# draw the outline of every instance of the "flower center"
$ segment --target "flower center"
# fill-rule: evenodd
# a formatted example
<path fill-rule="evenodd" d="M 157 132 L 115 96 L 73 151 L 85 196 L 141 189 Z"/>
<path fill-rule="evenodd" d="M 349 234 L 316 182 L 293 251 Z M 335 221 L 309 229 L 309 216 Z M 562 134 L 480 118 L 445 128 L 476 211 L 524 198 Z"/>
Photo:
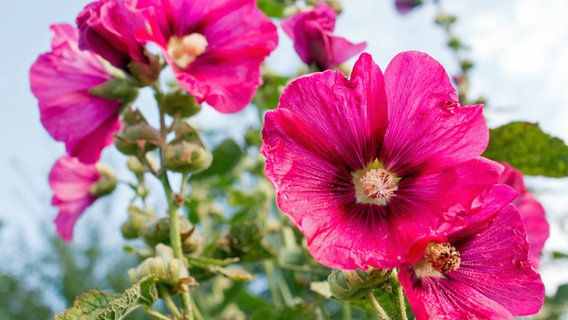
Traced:
<path fill-rule="evenodd" d="M 423 259 L 422 259 L 414 265 L 414 269 L 418 277 L 433 276 L 444 277 L 444 273 L 457 270 L 460 267 L 461 259 L 459 251 L 449 243 L 430 243 L 427 249 Z"/>
<path fill-rule="evenodd" d="M 395 195 L 395 191 L 398 189 L 397 184 L 400 179 L 395 176 L 385 169 L 377 165 L 372 165 L 372 168 L 352 173 L 356 191 L 356 197 L 357 203 L 375 204 L 384 206 L 388 203 L 389 199 Z"/>
<path fill-rule="evenodd" d="M 167 51 L 176 66 L 182 69 L 184 69 L 198 57 L 205 52 L 208 45 L 206 38 L 202 35 L 198 33 L 192 33 L 181 38 L 176 36 L 170 37 L 168 44 Z"/>

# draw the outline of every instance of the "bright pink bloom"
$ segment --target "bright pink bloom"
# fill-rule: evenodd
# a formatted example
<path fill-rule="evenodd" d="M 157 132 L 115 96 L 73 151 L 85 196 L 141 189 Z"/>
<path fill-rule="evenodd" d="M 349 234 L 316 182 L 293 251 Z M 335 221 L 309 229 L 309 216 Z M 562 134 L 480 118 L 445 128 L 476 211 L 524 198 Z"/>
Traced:
<path fill-rule="evenodd" d="M 286 34 L 291 38 L 294 43 L 294 48 L 304 63 L 309 65 L 314 64 L 321 70 L 329 69 L 339 65 L 355 55 L 363 51 L 366 46 L 365 42 L 354 44 L 341 37 L 334 36 L 333 33 L 335 27 L 336 13 L 329 5 L 324 2 L 319 2 L 317 6 L 314 10 L 299 13 L 287 19 L 282 20 L 281 25 Z"/>
<path fill-rule="evenodd" d="M 63 156 L 57 160 L 49 175 L 49 183 L 54 194 L 52 200 L 52 205 L 59 207 L 59 213 L 55 221 L 57 228 L 57 233 L 64 241 L 71 241 L 73 236 L 73 229 L 77 220 L 87 207 L 91 205 L 97 198 L 97 196 L 89 194 L 89 189 L 102 177 L 93 164 L 83 164 L 78 159 L 67 156 Z"/>
<path fill-rule="evenodd" d="M 147 63 L 148 59 L 145 54 L 145 48 L 143 43 L 136 41 L 134 34 L 136 30 L 144 28 L 144 20 L 138 15 L 127 9 L 126 5 L 124 0 L 98 0 L 87 5 L 77 17 L 77 23 L 80 34 L 79 41 L 79 48 L 91 50 L 105 59 L 118 68 L 126 69 L 132 59 L 143 63 Z"/>
<path fill-rule="evenodd" d="M 90 94 L 89 90 L 112 79 L 96 56 L 88 51 L 81 51 L 77 45 L 78 31 L 70 25 L 62 24 L 50 26 L 54 33 L 51 45 L 53 51 L 40 55 L 30 69 L 30 79 L 32 91 L 39 101 L 39 105 L 41 121 L 45 128 L 54 139 L 65 142 L 67 151 L 72 156 L 85 163 L 95 163 L 100 157 L 102 149 L 113 143 L 112 136 L 120 127 L 119 116 L 120 101 L 103 99 Z"/>
<path fill-rule="evenodd" d="M 534 268 L 538 268 L 540 264 L 540 254 L 549 235 L 549 225 L 546 219 L 545 211 L 542 205 L 538 202 L 530 191 L 525 187 L 523 179 L 523 174 L 507 163 L 501 163 L 505 166 L 505 170 L 501 176 L 499 183 L 507 184 L 519 192 L 519 196 L 512 202 L 518 209 L 524 224 L 530 246 L 529 257 Z"/>
<path fill-rule="evenodd" d="M 240 111 L 250 102 L 257 88 L 262 82 L 260 67 L 266 56 L 277 46 L 278 38 L 275 25 L 257 8 L 254 0 L 132 0 L 134 5 L 146 20 L 148 28 L 140 30 L 137 34 L 140 40 L 154 42 L 161 48 L 166 60 L 171 67 L 180 85 L 197 99 L 199 103 L 205 101 L 220 112 L 229 113 Z"/>
<path fill-rule="evenodd" d="M 409 12 L 416 7 L 422 4 L 422 0 L 395 0 L 395 6 L 397 11 L 401 14 L 405 14 Z"/>
<path fill-rule="evenodd" d="M 506 204 L 517 195 L 513 190 L 504 185 L 497 185 L 483 194 L 469 211 L 470 219 L 467 226 L 444 237 L 433 239 L 423 258 L 413 265 L 405 265 L 400 268 L 398 277 L 417 319 L 513 319 L 513 316 L 529 315 L 537 313 L 543 304 L 544 294 L 544 286 L 540 277 L 533 269 L 528 259 L 529 246 L 527 242 L 523 224 L 518 211 L 512 204 Z"/>
<path fill-rule="evenodd" d="M 453 227 L 460 212 L 449 208 L 459 204 L 467 208 L 480 190 L 497 182 L 502 167 L 497 163 L 480 157 L 488 142 L 488 130 L 482 114 L 482 105 L 462 107 L 443 67 L 428 55 L 418 52 L 405 52 L 396 56 L 389 65 L 384 75 L 369 54 L 363 53 L 354 66 L 349 80 L 339 71 L 328 71 L 312 74 L 296 79 L 283 92 L 277 109 L 266 113 L 261 152 L 267 159 L 265 173 L 275 188 L 280 209 L 294 221 L 306 236 L 311 254 L 322 264 L 339 269 L 365 269 L 370 266 L 384 269 L 396 267 L 407 259 L 416 238 L 443 234 Z"/>

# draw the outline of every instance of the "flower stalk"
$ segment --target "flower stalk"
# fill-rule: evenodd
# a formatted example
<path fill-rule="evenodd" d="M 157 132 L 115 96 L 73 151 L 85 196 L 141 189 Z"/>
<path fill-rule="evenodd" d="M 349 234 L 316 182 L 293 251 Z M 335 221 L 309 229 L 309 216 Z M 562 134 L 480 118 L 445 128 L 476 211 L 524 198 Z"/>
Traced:
<path fill-rule="evenodd" d="M 367 298 L 371 304 L 373 308 L 377 313 L 378 318 L 382 320 L 391 320 L 384 309 L 379 303 L 373 293 L 372 290 L 369 290 L 366 295 Z"/>
<path fill-rule="evenodd" d="M 402 320 L 407 320 L 408 318 L 406 311 L 406 304 L 403 289 L 398 280 L 397 275 L 397 270 L 395 269 L 391 272 L 390 282 L 393 288 L 394 296 L 394 304 L 395 318 Z"/>

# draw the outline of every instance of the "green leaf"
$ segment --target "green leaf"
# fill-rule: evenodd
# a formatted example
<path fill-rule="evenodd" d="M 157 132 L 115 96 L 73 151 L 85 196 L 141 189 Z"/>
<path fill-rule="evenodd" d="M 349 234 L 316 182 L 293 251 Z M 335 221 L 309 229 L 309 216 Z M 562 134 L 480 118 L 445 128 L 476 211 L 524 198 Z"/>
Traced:
<path fill-rule="evenodd" d="M 257 310 L 250 318 L 250 320 L 263 320 L 267 319 L 276 320 L 315 320 L 319 318 L 315 311 L 316 309 L 313 305 L 305 304 L 299 304 L 291 307 L 287 307 L 283 309 L 276 309 L 273 307 L 264 307 Z"/>
<path fill-rule="evenodd" d="M 55 316 L 55 320 L 118 320 L 122 319 L 129 313 L 141 306 L 145 306 L 146 308 L 150 308 L 158 298 L 158 293 L 155 285 L 159 278 L 153 274 L 143 278 L 122 294 L 97 291 L 90 291 L 78 297 L 73 303 L 73 307 Z"/>
<path fill-rule="evenodd" d="M 568 284 L 564 284 L 560 286 L 559 286 L 557 290 L 557 292 L 554 298 L 554 302 L 558 305 L 561 305 L 568 306 Z"/>
<path fill-rule="evenodd" d="M 568 258 L 568 254 L 561 252 L 557 251 L 553 251 L 553 258 L 556 259 L 563 259 Z"/>
<path fill-rule="evenodd" d="M 283 1 L 267 0 L 257 0 L 257 4 L 260 10 L 261 10 L 267 15 L 270 17 L 278 18 L 282 18 L 283 16 L 285 5 L 281 2 Z"/>
<path fill-rule="evenodd" d="M 115 293 L 110 293 L 92 290 L 76 298 L 73 304 L 73 307 L 61 313 L 55 315 L 55 320 L 94 320 L 98 319 L 98 315 L 113 301 L 120 298 L 121 294 Z"/>
<path fill-rule="evenodd" d="M 485 157 L 498 161 L 504 161 L 509 163 L 527 175 L 539 175 L 551 177 L 563 177 L 568 176 L 568 148 L 562 140 L 544 133 L 537 124 L 525 122 L 512 122 L 508 124 L 491 130 L 490 133 L 491 138 L 487 149 L 484 154 Z"/>
<path fill-rule="evenodd" d="M 226 174 L 234 168 L 240 160 L 243 155 L 243 153 L 239 145 L 232 139 L 225 139 L 212 151 L 213 159 L 212 163 L 209 168 L 191 177 L 191 181 L 195 181 L 214 176 L 218 176 Z"/>
<path fill-rule="evenodd" d="M 220 241 L 218 254 L 220 254 L 221 258 L 234 257 L 238 257 L 241 262 L 248 262 L 264 260 L 272 257 L 273 255 L 265 246 L 262 241 L 262 233 L 258 226 L 253 222 L 243 222 L 232 225 L 227 235 Z"/>

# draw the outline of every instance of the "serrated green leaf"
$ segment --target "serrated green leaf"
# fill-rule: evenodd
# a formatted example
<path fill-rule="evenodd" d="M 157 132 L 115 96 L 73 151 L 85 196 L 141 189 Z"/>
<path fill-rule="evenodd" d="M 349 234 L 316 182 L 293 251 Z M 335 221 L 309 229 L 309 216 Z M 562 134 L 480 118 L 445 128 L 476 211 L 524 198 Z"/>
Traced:
<path fill-rule="evenodd" d="M 117 299 L 111 302 L 106 309 L 99 314 L 97 319 L 102 320 L 116 320 L 123 319 L 128 314 L 139 307 L 142 306 L 149 308 L 153 305 L 158 298 L 158 292 L 156 286 L 158 279 L 157 275 L 150 275 L 145 277 L 128 289 Z"/>
<path fill-rule="evenodd" d="M 212 152 L 213 160 L 209 168 L 197 174 L 193 175 L 190 180 L 193 181 L 197 181 L 201 179 L 213 176 L 220 176 L 226 174 L 234 168 L 240 160 L 243 155 L 241 148 L 233 139 L 224 139 Z"/>
<path fill-rule="evenodd" d="M 568 176 L 568 147 L 562 140 L 544 133 L 537 124 L 525 122 L 512 122 L 503 126 L 491 130 L 489 146 L 483 155 L 488 158 L 498 161 L 504 161 L 509 163 L 527 175 L 539 175 L 551 177 L 563 177 Z"/>
<path fill-rule="evenodd" d="M 76 298 L 71 308 L 61 313 L 55 315 L 55 320 L 94 320 L 98 319 L 98 315 L 113 301 L 121 297 L 121 294 L 117 293 L 111 293 L 100 291 L 94 291 L 94 290 L 85 293 Z"/>
<path fill-rule="evenodd" d="M 73 307 L 55 316 L 55 320 L 117 320 L 122 319 L 129 313 L 141 306 L 151 307 L 158 298 L 158 293 L 155 285 L 159 278 L 153 274 L 143 278 L 122 294 L 116 293 L 110 293 L 99 291 L 90 291 L 78 297 L 73 304 Z"/>

